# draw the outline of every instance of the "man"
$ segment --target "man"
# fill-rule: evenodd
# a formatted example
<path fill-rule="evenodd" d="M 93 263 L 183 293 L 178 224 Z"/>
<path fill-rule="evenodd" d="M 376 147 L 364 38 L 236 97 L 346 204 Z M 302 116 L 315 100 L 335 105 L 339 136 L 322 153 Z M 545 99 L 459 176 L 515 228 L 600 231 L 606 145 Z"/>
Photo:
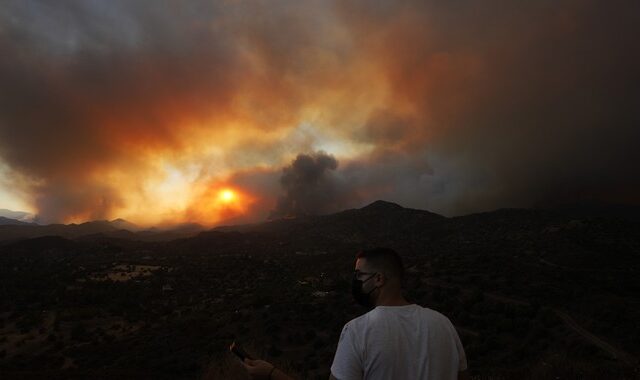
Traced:
<path fill-rule="evenodd" d="M 450 321 L 443 315 L 433 310 L 408 302 L 402 295 L 402 284 L 404 269 L 399 255 L 391 249 L 379 248 L 360 252 L 356 258 L 354 276 L 352 282 L 352 292 L 355 300 L 365 307 L 376 307 L 367 313 L 348 322 L 343 328 L 331 369 L 330 380 L 375 379 L 468 379 L 466 357 L 457 333 Z M 253 379 L 290 380 L 288 376 L 269 363 L 259 360 L 251 360 L 245 359 L 245 366 Z"/>

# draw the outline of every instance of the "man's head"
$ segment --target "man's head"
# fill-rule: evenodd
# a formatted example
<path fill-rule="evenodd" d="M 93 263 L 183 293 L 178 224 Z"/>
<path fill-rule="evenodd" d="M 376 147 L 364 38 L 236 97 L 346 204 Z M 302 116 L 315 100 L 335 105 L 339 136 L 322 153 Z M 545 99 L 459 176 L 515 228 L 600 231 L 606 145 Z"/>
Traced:
<path fill-rule="evenodd" d="M 394 250 L 387 248 L 376 248 L 359 252 L 356 257 L 353 286 L 353 293 L 355 300 L 366 306 L 371 306 L 376 305 L 380 302 L 381 298 L 388 298 L 392 299 L 401 296 L 401 290 L 404 270 L 401 258 Z"/>

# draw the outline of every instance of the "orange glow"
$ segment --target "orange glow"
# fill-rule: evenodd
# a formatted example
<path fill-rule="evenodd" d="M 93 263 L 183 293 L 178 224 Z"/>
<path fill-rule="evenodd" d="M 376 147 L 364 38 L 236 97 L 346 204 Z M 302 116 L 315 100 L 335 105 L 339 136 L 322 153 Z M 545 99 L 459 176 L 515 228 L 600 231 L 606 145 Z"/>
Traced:
<path fill-rule="evenodd" d="M 204 193 L 199 201 L 205 204 L 200 206 L 217 216 L 215 219 L 222 219 L 226 217 L 236 216 L 247 212 L 250 202 L 251 204 L 250 197 L 241 190 L 226 186 L 220 187 L 215 186 Z"/>
<path fill-rule="evenodd" d="M 251 208 L 258 199 L 254 196 L 250 194 L 245 190 L 226 184 L 222 185 L 215 184 L 207 187 L 196 193 L 192 199 L 191 204 L 185 211 L 185 219 L 189 221 L 196 221 L 207 226 L 211 226 L 251 214 Z"/>
<path fill-rule="evenodd" d="M 223 203 L 229 204 L 235 201 L 237 197 L 234 191 L 230 189 L 223 189 L 219 191 L 218 195 L 218 199 Z"/>

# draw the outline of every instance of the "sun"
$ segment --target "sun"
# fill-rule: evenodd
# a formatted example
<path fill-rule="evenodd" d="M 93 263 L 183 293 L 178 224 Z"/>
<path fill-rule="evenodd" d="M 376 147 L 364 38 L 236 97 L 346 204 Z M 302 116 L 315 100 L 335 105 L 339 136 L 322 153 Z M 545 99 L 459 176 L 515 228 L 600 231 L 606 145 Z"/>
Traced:
<path fill-rule="evenodd" d="M 237 197 L 236 193 L 233 190 L 229 189 L 223 189 L 219 191 L 218 196 L 219 201 L 226 204 L 231 203 L 235 201 Z"/>

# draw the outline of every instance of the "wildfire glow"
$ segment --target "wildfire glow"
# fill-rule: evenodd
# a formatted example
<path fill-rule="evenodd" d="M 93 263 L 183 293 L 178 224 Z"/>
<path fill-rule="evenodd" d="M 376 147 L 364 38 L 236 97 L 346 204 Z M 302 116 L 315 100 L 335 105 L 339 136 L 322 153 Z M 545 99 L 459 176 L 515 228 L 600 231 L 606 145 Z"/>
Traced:
<path fill-rule="evenodd" d="M 188 220 L 195 220 L 204 225 L 214 225 L 228 219 L 240 217 L 247 214 L 256 200 L 255 197 L 243 189 L 226 185 L 220 186 L 213 185 L 194 197 L 194 206 L 187 210 Z"/>
<path fill-rule="evenodd" d="M 223 203 L 231 203 L 236 200 L 237 197 L 234 191 L 230 189 L 221 189 L 218 195 L 218 199 Z"/>

